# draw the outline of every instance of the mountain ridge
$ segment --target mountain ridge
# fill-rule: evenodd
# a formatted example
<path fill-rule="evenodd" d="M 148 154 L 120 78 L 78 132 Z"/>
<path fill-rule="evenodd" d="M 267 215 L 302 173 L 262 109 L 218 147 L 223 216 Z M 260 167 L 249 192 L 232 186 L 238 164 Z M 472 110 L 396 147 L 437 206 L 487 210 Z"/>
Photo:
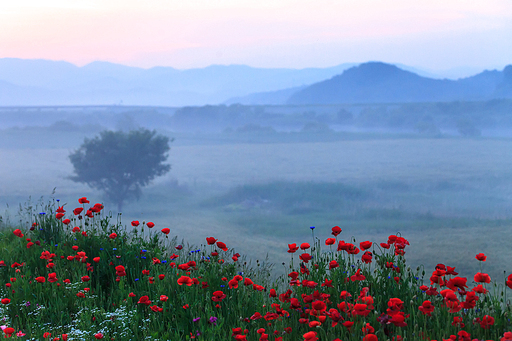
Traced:
<path fill-rule="evenodd" d="M 381 66 L 359 78 L 354 76 L 348 89 L 341 89 L 346 94 L 353 94 L 342 101 L 364 100 L 385 101 L 394 96 L 399 101 L 409 101 L 418 99 L 418 94 L 428 94 L 440 100 L 447 100 L 471 97 L 477 99 L 487 99 L 496 94 L 507 97 L 510 92 L 508 83 L 495 89 L 503 77 L 503 72 L 494 70 L 457 80 L 427 78 L 417 74 L 417 69 L 400 64 L 396 65 L 379 62 L 359 63 L 346 63 L 331 67 L 294 69 L 285 68 L 267 69 L 238 64 L 228 65 L 212 65 L 202 68 L 181 70 L 170 67 L 158 66 L 146 69 L 102 61 L 96 61 L 80 67 L 65 61 L 52 61 L 40 59 L 29 60 L 16 58 L 0 58 L 0 79 L 1 83 L 0 106 L 33 105 L 107 105 L 111 104 L 168 106 L 213 105 L 225 103 L 261 104 L 332 103 L 339 101 L 327 98 L 332 95 L 331 83 L 350 78 L 351 73 L 362 65 L 376 63 Z M 423 88 L 416 89 L 407 85 L 400 85 L 395 74 L 402 75 L 400 79 L 415 82 L 422 78 Z M 383 93 L 374 87 L 377 83 L 388 91 Z M 362 86 L 363 90 L 356 96 L 355 88 Z M 459 82 L 459 90 L 454 90 L 453 82 Z M 389 93 L 394 88 L 395 95 Z M 452 94 L 443 97 L 443 93 Z M 421 74 L 428 75 L 428 71 Z"/>
<path fill-rule="evenodd" d="M 498 97 L 496 90 L 505 78 L 503 72 L 497 71 L 485 71 L 473 76 L 456 80 L 427 78 L 399 68 L 397 66 L 380 62 L 368 62 L 346 70 L 341 74 L 320 82 L 315 83 L 295 93 L 287 100 L 286 104 L 298 105 L 303 104 L 332 104 L 355 103 L 389 103 L 428 102 L 466 100 L 486 100 Z M 506 98 L 512 97 L 512 92 L 504 92 L 500 95 Z"/>

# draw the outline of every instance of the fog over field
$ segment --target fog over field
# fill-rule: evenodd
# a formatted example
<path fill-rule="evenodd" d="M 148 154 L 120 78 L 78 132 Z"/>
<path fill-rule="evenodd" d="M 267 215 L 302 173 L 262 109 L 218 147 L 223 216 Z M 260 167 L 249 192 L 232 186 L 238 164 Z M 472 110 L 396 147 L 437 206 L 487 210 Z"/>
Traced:
<path fill-rule="evenodd" d="M 501 137 L 491 136 L 494 126 L 473 124 L 480 134 L 467 134 L 433 115 L 433 122 L 438 122 L 438 129 L 429 133 L 413 128 L 349 124 L 339 125 L 332 123 L 342 107 L 203 107 L 218 118 L 207 125 L 179 120 L 180 108 L 171 109 L 106 107 L 97 112 L 90 108 L 30 109 L 4 109 L 4 118 L 16 117 L 18 121 L 3 120 L 0 135 L 0 194 L 2 223 L 25 224 L 18 214 L 19 206 L 28 201 L 59 199 L 69 211 L 78 205 L 76 199 L 85 195 L 93 202 L 102 202 L 113 214 L 117 214 L 115 203 L 108 202 L 100 192 L 70 180 L 73 168 L 68 156 L 82 144 L 85 138 L 92 138 L 105 129 L 122 129 L 126 131 L 143 127 L 154 129 L 160 134 L 174 138 L 167 162 L 171 165 L 171 171 L 145 188 L 139 201 L 128 201 L 123 208 L 122 221 L 128 225 L 131 220 L 153 221 L 158 228 L 169 227 L 172 235 L 200 247 L 208 236 L 218 237 L 253 262 L 269 257 L 277 273 L 285 271 L 281 263 L 289 261 L 287 243 L 313 242 L 310 226 L 315 226 L 314 235 L 322 241 L 329 237 L 331 227 L 338 225 L 343 229 L 341 239 L 348 240 L 384 242 L 390 234 L 399 233 L 410 241 L 406 256 L 412 266 L 424 265 L 428 273 L 438 262 L 454 266 L 465 276 L 477 270 L 473 255 L 480 251 L 489 256 L 488 273 L 499 278 L 508 267 L 512 251 L 502 243 L 512 236 L 512 142 L 504 125 Z M 244 114 L 245 121 L 225 123 L 220 112 L 228 109 Z M 346 107 L 356 121 L 366 107 Z"/>

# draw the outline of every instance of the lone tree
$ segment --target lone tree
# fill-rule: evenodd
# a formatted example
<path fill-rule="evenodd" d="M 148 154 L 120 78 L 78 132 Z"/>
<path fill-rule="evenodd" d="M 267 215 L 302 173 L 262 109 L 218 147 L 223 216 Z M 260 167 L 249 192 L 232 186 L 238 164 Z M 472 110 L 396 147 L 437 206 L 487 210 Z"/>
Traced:
<path fill-rule="evenodd" d="M 128 132 L 115 131 L 102 131 L 99 136 L 92 139 L 86 139 L 79 149 L 70 154 L 69 158 L 74 167 L 75 175 L 69 178 L 74 181 L 84 183 L 105 193 L 107 200 L 117 203 L 119 212 L 121 212 L 124 201 L 133 198 L 139 199 L 141 192 L 141 187 L 147 186 L 156 176 L 160 176 L 170 171 L 170 165 L 164 163 L 168 156 L 170 138 L 160 135 L 156 135 L 156 131 L 152 131 L 145 129 L 140 129 Z"/>

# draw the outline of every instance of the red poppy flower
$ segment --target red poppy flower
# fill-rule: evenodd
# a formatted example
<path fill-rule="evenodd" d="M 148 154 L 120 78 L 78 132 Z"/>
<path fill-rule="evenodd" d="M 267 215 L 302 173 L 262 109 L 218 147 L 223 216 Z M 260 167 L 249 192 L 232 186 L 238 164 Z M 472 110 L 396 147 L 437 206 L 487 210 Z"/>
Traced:
<path fill-rule="evenodd" d="M 475 293 L 485 294 L 489 291 L 483 287 L 482 284 L 480 284 L 478 285 L 471 290 L 475 292 L 477 292 Z"/>
<path fill-rule="evenodd" d="M 168 228 L 164 228 L 161 230 L 164 234 L 168 235 L 170 233 L 170 229 Z"/>
<path fill-rule="evenodd" d="M 109 238 L 114 239 L 118 236 L 117 235 L 116 233 L 111 233 L 109 236 Z"/>
<path fill-rule="evenodd" d="M 457 277 L 453 277 L 455 278 L 450 279 L 446 284 L 447 287 L 453 290 L 457 290 L 455 289 L 458 288 L 464 290 L 464 288 L 468 288 L 467 284 L 466 286 L 467 278 Z"/>
<path fill-rule="evenodd" d="M 310 328 L 314 328 L 320 326 L 322 323 L 319 321 L 310 321 L 308 325 L 309 325 Z M 316 340 L 315 338 L 314 340 Z"/>
<path fill-rule="evenodd" d="M 146 304 L 148 307 L 151 303 L 151 301 L 150 301 L 148 296 L 144 295 L 146 296 L 141 296 L 138 302 L 136 303 L 141 304 Z"/>
<path fill-rule="evenodd" d="M 489 275 L 485 273 L 483 273 L 477 272 L 474 277 L 474 281 L 478 283 L 490 283 L 491 279 Z"/>
<path fill-rule="evenodd" d="M 155 312 L 162 312 L 163 310 L 164 309 L 155 305 L 154 305 L 150 307 L 151 310 Z"/>
<path fill-rule="evenodd" d="M 431 301 L 427 300 L 426 299 L 418 309 L 425 315 L 431 316 L 431 314 L 434 310 L 434 306 L 432 305 Z"/>
<path fill-rule="evenodd" d="M 40 277 L 36 277 L 35 280 L 39 283 L 44 283 L 46 280 L 46 278 L 41 276 Z"/>
<path fill-rule="evenodd" d="M 56 215 L 56 219 L 59 220 L 63 217 L 64 217 L 65 214 L 63 213 L 57 213 Z"/>
<path fill-rule="evenodd" d="M 216 243 L 215 242 L 219 239 L 215 239 L 214 237 L 208 237 L 206 238 L 208 245 L 212 245 Z"/>
<path fill-rule="evenodd" d="M 1 303 L 5 305 L 10 303 L 11 300 L 7 298 L 3 298 L 2 300 L 1 298 Z"/>
<path fill-rule="evenodd" d="M 72 221 L 69 219 L 64 219 L 62 222 L 63 224 L 67 225 Z"/>
<path fill-rule="evenodd" d="M 149 227 L 147 228 L 152 228 L 156 225 L 152 222 L 148 222 L 146 225 Z"/>
<path fill-rule="evenodd" d="M 47 332 L 46 331 L 43 335 L 43 338 L 50 338 L 51 337 L 51 333 Z"/>
<path fill-rule="evenodd" d="M 358 269 L 356 273 L 350 277 L 351 281 L 361 281 L 366 279 L 366 277 L 362 274 L 361 273 L 361 269 Z"/>
<path fill-rule="evenodd" d="M 11 327 L 8 327 L 3 330 L 3 331 L 6 335 L 7 337 L 11 337 L 11 336 L 15 331 L 15 329 Z"/>
<path fill-rule="evenodd" d="M 311 307 L 313 310 L 320 311 L 325 311 L 327 307 L 325 303 L 325 302 L 318 300 L 313 302 L 312 301 Z"/>
<path fill-rule="evenodd" d="M 480 261 L 486 261 L 487 255 L 486 257 L 484 253 L 480 253 L 476 255 L 475 258 Z"/>
<path fill-rule="evenodd" d="M 83 210 L 83 208 L 81 207 L 77 207 L 79 208 L 75 208 L 73 211 L 74 215 L 79 215 Z"/>
<path fill-rule="evenodd" d="M 330 261 L 329 266 L 329 270 L 331 270 L 331 269 L 339 267 L 339 263 L 335 260 L 331 260 L 333 261 Z"/>
<path fill-rule="evenodd" d="M 342 229 L 338 226 L 334 226 L 332 229 L 332 230 L 331 234 L 335 236 L 335 237 L 341 233 L 342 231 Z"/>
<path fill-rule="evenodd" d="M 302 254 L 298 257 L 306 263 L 308 263 L 312 258 L 312 256 L 311 255 L 307 253 L 304 253 Z"/>
<path fill-rule="evenodd" d="M 81 205 L 82 204 L 90 203 L 90 201 L 88 201 L 86 197 L 82 197 L 78 199 L 78 201 Z"/>
<path fill-rule="evenodd" d="M 228 249 L 225 243 L 219 241 L 219 242 L 216 243 L 217 247 L 218 247 L 224 251 L 228 251 Z"/>
<path fill-rule="evenodd" d="M 94 257 L 93 260 L 94 262 L 98 263 L 100 261 L 100 257 Z"/>
<path fill-rule="evenodd" d="M 510 288 L 512 289 L 512 274 L 507 277 L 506 285 Z"/>
<path fill-rule="evenodd" d="M 122 277 L 126 276 L 126 274 L 125 267 L 121 265 L 115 267 L 116 271 L 116 276 Z"/>
<path fill-rule="evenodd" d="M 134 228 L 135 227 L 139 226 L 140 222 L 139 224 L 139 221 L 132 221 L 131 224 Z"/>
<path fill-rule="evenodd" d="M 331 245 L 335 244 L 336 240 L 335 238 L 327 238 L 325 242 L 325 245 Z"/>
<path fill-rule="evenodd" d="M 90 279 L 90 277 L 88 276 L 82 276 L 81 279 L 83 282 L 88 282 Z"/>
<path fill-rule="evenodd" d="M 389 249 L 390 247 L 390 245 L 386 243 L 380 243 L 380 246 L 385 249 Z"/>
<path fill-rule="evenodd" d="M 512 332 L 505 332 L 503 338 L 500 339 L 500 341 L 512 341 Z"/>
<path fill-rule="evenodd" d="M 363 341 L 378 341 L 378 337 L 374 334 L 367 334 L 367 335 L 363 337 Z"/>
<path fill-rule="evenodd" d="M 212 301 L 217 302 L 219 302 L 223 300 L 227 296 L 221 291 L 215 291 L 214 293 L 213 291 Z"/>
<path fill-rule="evenodd" d="M 300 246 L 300 249 L 305 250 L 309 248 L 310 248 L 310 244 L 306 242 L 304 244 L 303 242 Z"/>
<path fill-rule="evenodd" d="M 248 278 L 245 278 L 244 281 L 244 285 L 247 286 L 252 285 L 254 284 L 252 280 Z"/>
<path fill-rule="evenodd" d="M 64 206 L 59 206 L 56 211 L 56 213 L 64 213 L 66 212 L 63 207 Z"/>
<path fill-rule="evenodd" d="M 102 339 L 103 338 L 103 334 L 101 333 L 97 333 L 93 336 L 97 339 Z"/>
<path fill-rule="evenodd" d="M 104 207 L 102 204 L 98 203 L 97 203 L 92 207 L 90 209 L 92 212 L 97 213 L 101 211 Z"/>
<path fill-rule="evenodd" d="M 352 312 L 353 315 L 366 316 L 370 313 L 370 310 L 367 309 L 367 305 L 365 304 L 358 303 L 354 304 Z"/>
<path fill-rule="evenodd" d="M 317 336 L 317 332 L 311 331 L 304 334 L 303 335 L 304 341 L 315 341 L 319 339 L 315 336 Z"/>
<path fill-rule="evenodd" d="M 349 297 L 352 297 L 352 295 L 348 292 L 344 290 L 344 292 L 343 290 L 340 294 L 340 299 L 345 299 Z"/>
<path fill-rule="evenodd" d="M 48 276 L 48 281 L 51 283 L 57 282 L 58 280 L 56 276 L 56 273 L 49 273 Z"/>
<path fill-rule="evenodd" d="M 459 273 L 455 272 L 455 267 L 450 267 L 448 266 L 446 271 L 446 275 L 452 275 L 457 276 L 458 274 Z"/>
<path fill-rule="evenodd" d="M 372 242 L 368 241 L 365 241 L 360 243 L 360 249 L 363 250 L 369 249 L 372 246 Z"/>
<path fill-rule="evenodd" d="M 343 324 L 350 332 L 350 328 L 353 326 L 354 322 L 350 321 L 347 321 L 343 322 Z"/>
<path fill-rule="evenodd" d="M 372 261 L 372 257 L 373 257 L 371 252 L 367 251 L 362 255 L 362 261 L 367 264 L 371 263 Z"/>
<path fill-rule="evenodd" d="M 161 274 L 158 276 L 159 280 L 163 280 L 165 278 L 165 274 Z"/>
<path fill-rule="evenodd" d="M 15 229 L 13 232 L 13 234 L 17 236 L 18 237 L 22 238 L 24 236 L 20 229 Z"/>
<path fill-rule="evenodd" d="M 160 301 L 166 302 L 168 299 L 169 298 L 165 295 L 161 295 L 159 299 L 160 299 Z"/>
<path fill-rule="evenodd" d="M 490 329 L 491 326 L 494 325 L 495 321 L 493 317 L 488 315 L 485 315 L 480 322 L 480 326 L 484 329 Z"/>
<path fill-rule="evenodd" d="M 183 285 L 184 284 L 188 286 L 192 286 L 194 283 L 194 282 L 190 277 L 186 276 L 181 276 L 177 281 L 177 282 L 179 285 Z"/>
<path fill-rule="evenodd" d="M 239 281 L 235 279 L 231 279 L 228 283 L 228 287 L 231 289 L 237 289 L 238 287 Z"/>
<path fill-rule="evenodd" d="M 300 247 L 296 246 L 296 243 L 292 243 L 294 244 L 288 244 L 289 250 L 286 252 L 291 253 L 295 253 L 299 248 Z"/>

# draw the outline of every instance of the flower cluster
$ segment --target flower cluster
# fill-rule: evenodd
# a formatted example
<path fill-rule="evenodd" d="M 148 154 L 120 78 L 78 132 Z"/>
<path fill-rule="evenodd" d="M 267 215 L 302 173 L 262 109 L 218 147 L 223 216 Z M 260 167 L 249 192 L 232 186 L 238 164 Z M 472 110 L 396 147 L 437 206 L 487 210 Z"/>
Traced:
<path fill-rule="evenodd" d="M 411 340 L 512 340 L 511 326 L 507 316 L 512 312 L 508 301 L 499 301 L 500 293 L 491 296 L 492 278 L 482 270 L 470 278 L 460 276 L 454 267 L 439 263 L 425 279 L 406 265 L 405 256 L 409 241 L 402 236 L 392 235 L 380 242 L 341 240 L 342 229 L 338 226 L 331 228 L 331 236 L 323 241 L 289 243 L 287 251 L 291 258 L 290 269 L 272 283 L 261 269 L 248 268 L 241 255 L 215 237 L 206 237 L 204 246 L 187 250 L 174 239 L 169 241 L 170 228 L 154 229 L 154 222 L 131 221 L 130 228 L 111 223 L 103 214 L 104 205 L 98 203 L 86 209 L 87 198 L 83 197 L 77 201 L 83 206 L 75 208 L 68 217 L 62 204 L 51 214 L 38 215 L 28 229 L 20 227 L 2 235 L 6 252 L 0 254 L 0 277 L 5 287 L 0 298 L 0 313 L 5 325 L 1 327 L 5 337 L 25 337 L 50 340 L 111 339 L 161 339 L 202 340 L 219 339 L 272 341 Z M 475 255 L 481 266 L 488 258 L 483 252 Z M 512 287 L 512 274 L 504 281 L 505 291 Z M 80 334 L 76 331 L 79 326 L 90 328 Z M 136 231 L 142 229 L 148 236 L 143 237 Z M 329 251 L 321 252 L 323 244 Z"/>

